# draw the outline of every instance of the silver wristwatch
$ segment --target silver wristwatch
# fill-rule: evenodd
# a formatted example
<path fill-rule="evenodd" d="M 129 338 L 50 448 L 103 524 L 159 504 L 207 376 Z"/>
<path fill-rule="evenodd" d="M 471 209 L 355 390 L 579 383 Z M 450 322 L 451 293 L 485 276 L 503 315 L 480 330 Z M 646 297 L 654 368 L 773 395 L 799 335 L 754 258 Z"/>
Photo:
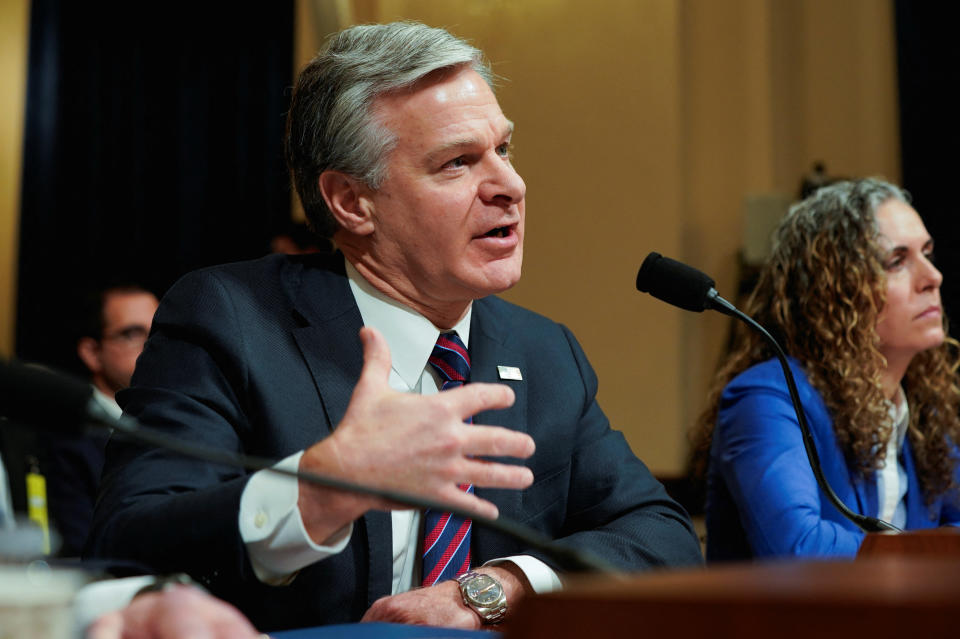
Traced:
<path fill-rule="evenodd" d="M 473 571 L 469 571 L 456 578 L 465 604 L 474 610 L 485 624 L 495 624 L 501 622 L 506 613 L 507 609 L 506 597 L 500 582 L 490 575 Z"/>

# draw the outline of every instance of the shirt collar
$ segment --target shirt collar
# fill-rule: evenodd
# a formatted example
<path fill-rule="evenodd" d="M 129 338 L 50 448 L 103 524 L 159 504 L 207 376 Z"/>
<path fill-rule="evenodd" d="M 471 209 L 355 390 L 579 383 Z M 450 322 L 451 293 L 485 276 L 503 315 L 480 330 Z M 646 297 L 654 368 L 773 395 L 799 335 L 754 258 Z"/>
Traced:
<path fill-rule="evenodd" d="M 91 385 L 93 391 L 94 399 L 112 418 L 119 419 L 121 416 L 123 411 L 114 398 L 107 395 L 95 387 Z"/>
<path fill-rule="evenodd" d="M 899 403 L 893 401 L 887 400 L 888 406 L 888 411 L 894 426 L 898 450 L 902 447 L 909 421 L 909 406 L 904 392 L 901 385 L 897 390 Z"/>
<path fill-rule="evenodd" d="M 388 297 L 371 285 L 355 268 L 349 261 L 345 260 L 346 274 L 364 324 L 378 329 L 384 336 L 390 349 L 392 368 L 411 389 L 417 389 L 432 350 L 441 331 L 427 319 L 412 309 Z M 469 348 L 469 334 L 472 309 L 472 303 L 462 319 L 453 327 L 465 345 Z"/>

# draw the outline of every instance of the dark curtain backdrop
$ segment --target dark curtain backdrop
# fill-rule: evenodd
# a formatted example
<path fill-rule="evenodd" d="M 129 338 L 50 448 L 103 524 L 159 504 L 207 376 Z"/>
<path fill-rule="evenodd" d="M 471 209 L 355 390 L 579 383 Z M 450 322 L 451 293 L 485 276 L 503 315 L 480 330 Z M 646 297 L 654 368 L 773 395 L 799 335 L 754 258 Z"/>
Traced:
<path fill-rule="evenodd" d="M 72 326 L 76 301 L 86 290 L 114 282 L 139 282 L 161 293 L 184 272 L 207 265 L 259 256 L 267 251 L 270 237 L 289 220 L 290 191 L 282 159 L 283 124 L 292 80 L 293 1 L 288 0 L 258 4 L 205 2 L 139 3 L 95 3 L 36 0 L 32 2 L 26 127 L 25 131 L 16 346 L 18 358 L 71 368 L 75 364 Z"/>
<path fill-rule="evenodd" d="M 942 291 L 948 316 L 952 318 L 951 335 L 960 336 L 960 252 L 957 248 L 957 206 L 958 158 L 960 154 L 960 136 L 957 131 L 960 102 L 955 94 L 960 58 L 957 37 L 957 21 L 960 11 L 953 3 L 936 3 L 897 0 L 895 7 L 899 83 L 903 181 L 936 244 L 936 263 L 945 276 Z"/>

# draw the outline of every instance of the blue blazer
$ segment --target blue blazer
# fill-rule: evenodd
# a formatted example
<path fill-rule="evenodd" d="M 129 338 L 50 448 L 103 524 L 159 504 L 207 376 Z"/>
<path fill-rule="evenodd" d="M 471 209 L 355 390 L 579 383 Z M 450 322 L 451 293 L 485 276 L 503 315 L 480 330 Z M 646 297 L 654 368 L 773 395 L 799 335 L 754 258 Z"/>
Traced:
<path fill-rule="evenodd" d="M 706 512 L 708 561 L 743 559 L 753 557 L 851 557 L 856 554 L 865 535 L 828 502 L 816 483 L 803 446 L 800 429 L 778 360 L 768 360 L 744 371 L 727 385 L 722 395 L 710 453 Z M 822 397 L 810 384 L 799 362 L 790 358 L 790 364 L 826 479 L 842 501 L 855 512 L 876 517 L 880 509 L 875 475 L 861 480 L 849 468 L 834 435 L 831 418 Z M 900 454 L 909 482 L 906 496 L 907 530 L 960 524 L 960 509 L 948 498 L 937 498 L 928 506 L 920 489 L 908 437 Z"/>
<path fill-rule="evenodd" d="M 338 255 L 275 256 L 208 269 L 187 275 L 168 292 L 161 304 L 130 389 L 118 397 L 125 411 L 179 439 L 269 458 L 283 458 L 327 436 L 344 415 L 363 362 L 358 334 L 362 321 L 344 273 L 343 257 Z M 587 549 L 628 570 L 701 562 L 699 544 L 686 514 L 634 455 L 620 433 L 612 430 L 594 398 L 598 380 L 568 329 L 499 299 L 485 298 L 474 303 L 470 339 L 473 381 L 508 383 L 515 390 L 516 402 L 510 409 L 476 416 L 477 423 L 498 424 L 531 434 L 538 447 L 533 457 L 523 462 L 534 471 L 534 484 L 524 491 L 477 489 L 476 494 L 497 504 L 502 517 L 520 521 L 568 545 Z M 219 596 L 237 605 L 261 629 L 268 630 L 357 621 L 374 600 L 390 593 L 392 569 L 390 516 L 388 512 L 371 511 L 356 522 L 350 544 L 343 552 L 303 569 L 289 586 L 264 586 L 252 572 L 238 529 L 239 500 L 248 476 L 234 469 L 186 460 L 162 451 L 142 449 L 110 441 L 88 554 L 142 561 L 158 572 L 187 571 Z M 474 564 L 520 552 L 551 560 L 513 539 L 475 526 L 471 546 Z M 497 365 L 515 366 L 523 372 L 523 381 L 500 381 Z"/>

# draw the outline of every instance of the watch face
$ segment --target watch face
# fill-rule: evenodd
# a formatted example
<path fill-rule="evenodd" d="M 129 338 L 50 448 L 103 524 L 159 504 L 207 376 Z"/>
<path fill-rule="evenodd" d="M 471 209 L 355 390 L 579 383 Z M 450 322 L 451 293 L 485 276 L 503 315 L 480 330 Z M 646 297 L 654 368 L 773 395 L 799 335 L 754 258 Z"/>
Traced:
<path fill-rule="evenodd" d="M 471 601 L 480 606 L 490 606 L 496 603 L 502 594 L 502 588 L 498 582 L 486 574 L 481 574 L 467 581 L 464 585 L 464 593 Z"/>

